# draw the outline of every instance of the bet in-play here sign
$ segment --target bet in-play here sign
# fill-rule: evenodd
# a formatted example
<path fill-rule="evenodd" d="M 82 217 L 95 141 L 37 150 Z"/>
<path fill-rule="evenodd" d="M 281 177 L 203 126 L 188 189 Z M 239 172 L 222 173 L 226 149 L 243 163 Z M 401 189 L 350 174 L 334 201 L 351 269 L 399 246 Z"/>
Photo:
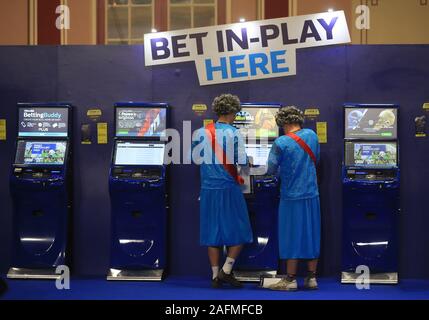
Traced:
<path fill-rule="evenodd" d="M 194 61 L 197 69 L 200 85 L 209 85 L 223 83 L 296 75 L 296 49 L 329 45 L 349 43 L 350 37 L 344 11 L 335 11 L 316 14 L 251 22 L 158 33 L 145 34 L 145 65 L 149 66 Z"/>

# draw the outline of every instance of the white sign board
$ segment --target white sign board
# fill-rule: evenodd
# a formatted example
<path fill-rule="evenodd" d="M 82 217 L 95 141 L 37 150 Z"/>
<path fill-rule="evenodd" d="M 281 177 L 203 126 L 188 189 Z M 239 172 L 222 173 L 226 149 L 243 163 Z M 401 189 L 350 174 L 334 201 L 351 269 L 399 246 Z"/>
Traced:
<path fill-rule="evenodd" d="M 296 49 L 321 46 L 349 43 L 350 37 L 345 15 L 343 11 L 316 14 L 258 21 L 167 32 L 145 34 L 145 66 L 151 66 L 184 62 L 194 61 L 197 69 L 200 85 L 207 85 L 296 75 Z"/>

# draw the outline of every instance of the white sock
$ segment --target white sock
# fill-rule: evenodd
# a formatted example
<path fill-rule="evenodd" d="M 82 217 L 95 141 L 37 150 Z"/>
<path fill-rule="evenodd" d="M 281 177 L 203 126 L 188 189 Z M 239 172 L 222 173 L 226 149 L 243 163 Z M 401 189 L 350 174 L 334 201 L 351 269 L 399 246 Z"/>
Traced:
<path fill-rule="evenodd" d="M 223 266 L 222 270 L 227 274 L 231 274 L 233 266 L 235 262 L 235 259 L 228 257 L 227 257 L 224 265 Z"/>
<path fill-rule="evenodd" d="M 213 279 L 217 278 L 219 271 L 219 266 L 212 266 L 212 274 L 213 272 L 212 279 Z"/>

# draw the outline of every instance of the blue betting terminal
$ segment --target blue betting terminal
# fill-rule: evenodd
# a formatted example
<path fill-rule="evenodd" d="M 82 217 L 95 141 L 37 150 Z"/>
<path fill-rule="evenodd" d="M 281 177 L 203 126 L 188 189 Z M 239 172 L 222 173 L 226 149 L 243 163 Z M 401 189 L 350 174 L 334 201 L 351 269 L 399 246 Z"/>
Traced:
<path fill-rule="evenodd" d="M 245 141 L 246 154 L 253 159 L 253 167 L 248 170 L 242 170 L 241 175 L 246 182 L 242 189 L 246 201 L 253 233 L 253 242 L 245 245 L 236 263 L 234 273 L 240 281 L 260 282 L 261 276 L 273 276 L 277 274 L 279 263 L 277 221 L 279 202 L 279 181 L 277 177 L 267 174 L 267 167 L 268 157 L 274 140 L 279 137 L 280 131 L 275 121 L 275 114 L 282 105 L 269 103 L 260 104 L 254 103 L 244 103 L 241 110 L 237 115 L 233 126 L 239 129 Z"/>
<path fill-rule="evenodd" d="M 13 249 L 12 264 L 8 274 L 8 278 L 17 279 L 56 279 L 61 276 L 55 270 L 61 266 L 70 266 L 70 245 L 72 202 L 72 105 L 68 103 L 18 103 L 18 136 L 16 142 L 16 154 L 12 167 L 10 178 L 10 187 L 13 205 Z"/>
<path fill-rule="evenodd" d="M 166 146 L 166 131 L 168 124 L 168 117 L 169 105 L 161 103 L 139 103 L 130 102 L 115 104 L 115 140 L 109 180 L 111 207 L 111 241 L 110 264 L 107 280 L 158 281 L 162 280 L 165 273 L 167 262 L 167 214 L 168 208 L 167 167 L 164 162 Z"/>
<path fill-rule="evenodd" d="M 356 279 L 367 275 L 369 283 L 398 284 L 398 256 L 397 227 L 400 210 L 400 177 L 398 129 L 399 109 L 398 105 L 346 104 L 344 110 L 344 126 L 345 130 L 343 172 L 343 228 L 342 283 L 356 283 Z"/>

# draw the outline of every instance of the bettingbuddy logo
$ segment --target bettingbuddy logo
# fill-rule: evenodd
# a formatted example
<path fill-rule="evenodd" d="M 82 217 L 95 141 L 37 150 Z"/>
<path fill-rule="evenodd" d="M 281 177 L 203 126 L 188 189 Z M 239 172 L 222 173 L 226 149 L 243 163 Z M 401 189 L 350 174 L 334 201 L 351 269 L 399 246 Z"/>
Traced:
<path fill-rule="evenodd" d="M 52 113 L 46 112 L 41 112 L 43 113 L 32 111 L 24 111 L 24 118 L 35 119 L 56 119 L 60 120 L 62 117 L 61 113 L 55 112 L 50 112 Z"/>

